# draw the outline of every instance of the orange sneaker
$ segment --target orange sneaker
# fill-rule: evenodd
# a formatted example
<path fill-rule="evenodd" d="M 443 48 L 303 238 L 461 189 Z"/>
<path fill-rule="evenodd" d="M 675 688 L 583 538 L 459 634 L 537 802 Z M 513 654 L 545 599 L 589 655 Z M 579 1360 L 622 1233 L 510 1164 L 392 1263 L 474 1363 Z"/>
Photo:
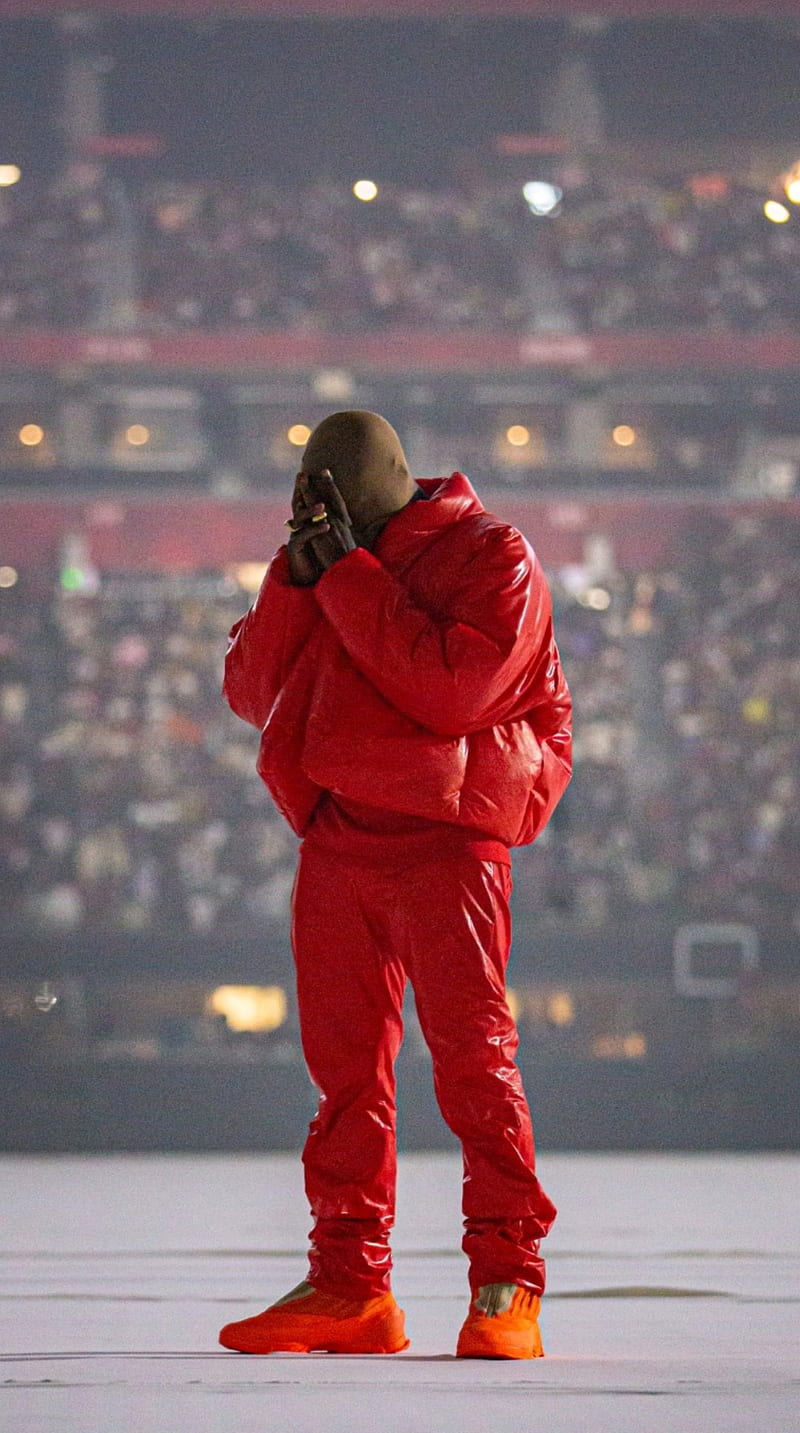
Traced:
<path fill-rule="evenodd" d="M 391 1293 L 381 1294 L 365 1301 L 343 1298 L 320 1291 L 307 1283 L 303 1283 L 261 1314 L 224 1326 L 218 1340 L 224 1347 L 244 1353 L 299 1352 L 321 1351 L 333 1353 L 389 1354 L 398 1352 L 410 1346 L 404 1329 L 404 1315 Z"/>
<path fill-rule="evenodd" d="M 540 1298 L 529 1289 L 512 1284 L 493 1284 L 481 1287 L 471 1304 L 468 1316 L 460 1332 L 457 1347 L 457 1357 L 523 1359 L 540 1357 L 544 1354 L 538 1323 Z"/>

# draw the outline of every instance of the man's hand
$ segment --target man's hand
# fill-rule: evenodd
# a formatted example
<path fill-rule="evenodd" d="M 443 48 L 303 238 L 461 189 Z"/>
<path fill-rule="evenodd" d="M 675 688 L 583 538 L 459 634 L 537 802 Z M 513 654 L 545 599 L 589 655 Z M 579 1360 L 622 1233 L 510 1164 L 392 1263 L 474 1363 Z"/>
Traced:
<path fill-rule="evenodd" d="M 312 586 L 327 568 L 356 546 L 346 505 L 329 472 L 313 475 L 301 472 L 297 475 L 292 500 L 291 536 L 287 546 L 290 577 L 294 585 Z"/>
<path fill-rule="evenodd" d="M 312 539 L 313 554 L 324 570 L 358 546 L 353 536 L 351 520 L 344 500 L 329 470 L 325 469 L 320 474 L 308 475 L 310 490 L 323 505 L 325 520 L 315 524 Z"/>
<path fill-rule="evenodd" d="M 289 573 L 293 585 L 309 586 L 316 582 L 324 570 L 316 556 L 311 544 L 319 526 L 325 522 L 325 505 L 310 492 L 307 475 L 301 472 L 296 475 L 295 485 L 292 497 L 292 518 L 289 524 L 291 531 L 287 546 Z"/>

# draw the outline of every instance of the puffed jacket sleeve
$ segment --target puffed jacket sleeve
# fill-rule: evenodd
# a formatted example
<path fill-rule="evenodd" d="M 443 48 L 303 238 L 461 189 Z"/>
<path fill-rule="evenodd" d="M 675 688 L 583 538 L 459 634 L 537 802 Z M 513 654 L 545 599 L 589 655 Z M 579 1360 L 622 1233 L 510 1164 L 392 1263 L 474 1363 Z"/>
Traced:
<path fill-rule="evenodd" d="M 330 567 L 313 589 L 319 604 L 356 666 L 389 702 L 408 717 L 440 736 L 463 736 L 501 720 L 510 695 L 531 670 L 550 631 L 551 605 L 546 580 L 528 544 L 515 529 L 502 527 L 475 548 L 451 582 L 447 617 L 435 617 L 415 604 L 405 586 L 371 553 L 359 547 Z"/>
<path fill-rule="evenodd" d="M 271 562 L 252 608 L 231 628 L 224 668 L 223 695 L 235 714 L 259 729 L 263 728 L 274 702 L 303 646 L 321 617 L 311 588 L 294 585 L 290 583 L 286 548 L 282 547 Z"/>

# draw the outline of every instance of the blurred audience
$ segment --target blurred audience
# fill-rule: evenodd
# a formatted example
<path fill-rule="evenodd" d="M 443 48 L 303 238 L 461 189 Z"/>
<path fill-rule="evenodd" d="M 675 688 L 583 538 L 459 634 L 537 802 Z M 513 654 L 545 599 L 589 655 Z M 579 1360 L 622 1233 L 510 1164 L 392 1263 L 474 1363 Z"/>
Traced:
<path fill-rule="evenodd" d="M 5 922 L 69 931 L 170 929 L 176 934 L 254 928 L 285 922 L 294 856 L 290 834 L 270 805 L 254 771 L 251 733 L 226 711 L 220 697 L 220 663 L 228 629 L 243 600 L 233 601 L 224 579 L 217 579 L 218 598 L 157 596 L 120 599 L 59 594 L 52 602 L 32 606 L 21 593 L 3 593 L 2 672 L 0 687 L 2 860 Z"/>
<path fill-rule="evenodd" d="M 639 916 L 743 921 L 790 940 L 800 934 L 800 630 L 796 621 L 800 584 L 796 535 L 765 506 L 763 517 L 728 517 L 711 509 L 682 537 L 680 560 L 665 572 L 591 575 L 574 568 L 551 574 L 560 646 L 577 707 L 575 781 L 544 838 L 515 857 L 517 911 L 538 920 L 602 929 Z M 223 576 L 209 575 L 177 587 L 167 578 L 105 580 L 94 595 L 6 590 L 0 594 L 0 860 L 4 928 L 74 933 L 169 931 L 175 941 L 285 931 L 295 846 L 254 771 L 255 735 L 229 713 L 218 692 L 226 632 L 248 598 Z"/>
<path fill-rule="evenodd" d="M 391 326 L 444 330 L 579 331 L 642 329 L 767 330 L 792 326 L 800 317 L 800 226 L 796 219 L 777 225 L 764 216 L 762 193 L 738 187 L 721 176 L 679 177 L 668 180 L 590 180 L 575 171 L 564 193 L 552 187 L 549 212 L 533 213 L 518 187 L 487 180 L 465 189 L 415 190 L 384 184 L 372 202 L 359 202 L 346 185 L 321 181 L 293 192 L 267 182 L 247 186 L 215 181 L 153 184 L 126 190 L 97 166 L 75 166 L 52 193 L 35 200 L 4 190 L 0 205 L 0 325 L 140 327 L 150 330 L 244 327 L 336 332 L 370 331 Z"/>

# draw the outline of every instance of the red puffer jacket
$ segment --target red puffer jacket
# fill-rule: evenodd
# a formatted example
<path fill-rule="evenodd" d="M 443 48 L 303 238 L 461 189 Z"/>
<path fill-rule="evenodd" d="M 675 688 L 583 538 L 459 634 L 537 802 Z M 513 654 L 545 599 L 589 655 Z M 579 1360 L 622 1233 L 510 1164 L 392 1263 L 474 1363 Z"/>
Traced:
<path fill-rule="evenodd" d="M 536 557 L 520 533 L 485 511 L 464 474 L 454 473 L 449 479 L 420 481 L 429 500 L 410 503 L 387 523 L 372 553 L 360 547 L 335 563 L 312 588 L 290 585 L 285 547 L 275 556 L 252 608 L 231 630 L 223 691 L 234 712 L 262 730 L 257 766 L 276 803 L 297 834 L 304 834 L 323 790 L 381 808 L 474 828 L 511 846 L 530 843 L 544 827 L 569 780 L 571 769 L 571 702 L 554 641 L 549 590 Z"/>

